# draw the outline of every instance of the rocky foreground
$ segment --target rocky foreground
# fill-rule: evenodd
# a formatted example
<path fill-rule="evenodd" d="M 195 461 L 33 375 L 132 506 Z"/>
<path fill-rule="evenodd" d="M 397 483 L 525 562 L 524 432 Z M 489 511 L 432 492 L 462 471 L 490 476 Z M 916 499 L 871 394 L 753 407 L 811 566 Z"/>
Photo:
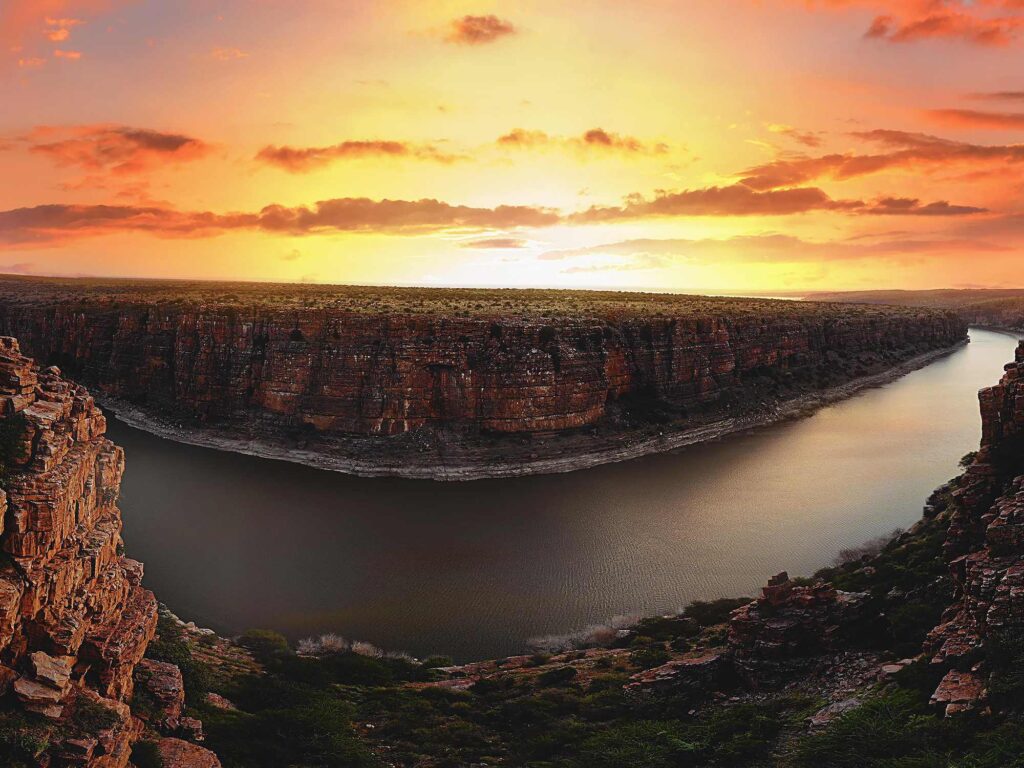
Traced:
<path fill-rule="evenodd" d="M 0 551 L 0 733 L 21 743 L 20 755 L 0 753 L 2 765 L 123 767 L 128 764 L 134 743 L 150 737 L 165 766 L 219 766 L 212 753 L 178 737 L 201 738 L 201 723 L 182 714 L 183 690 L 179 668 L 142 659 L 157 628 L 157 600 L 142 584 L 143 567 L 123 554 L 120 511 L 116 505 L 124 464 L 124 452 L 104 437 L 105 419 L 84 387 L 64 380 L 56 368 L 41 370 L 21 352 L 14 338 L 0 337 Z M 158 702 L 145 716 L 129 706 L 139 699 L 139 685 Z"/>
<path fill-rule="evenodd" d="M 944 311 L 759 300 L 595 292 L 360 288 L 354 287 L 0 278 L 0 332 L 16 336 L 30 355 L 57 366 L 107 400 L 124 420 L 173 438 L 358 473 L 457 479 L 567 470 L 671 448 L 818 405 L 814 398 L 856 382 L 903 372 L 966 339 L 966 323 Z"/>

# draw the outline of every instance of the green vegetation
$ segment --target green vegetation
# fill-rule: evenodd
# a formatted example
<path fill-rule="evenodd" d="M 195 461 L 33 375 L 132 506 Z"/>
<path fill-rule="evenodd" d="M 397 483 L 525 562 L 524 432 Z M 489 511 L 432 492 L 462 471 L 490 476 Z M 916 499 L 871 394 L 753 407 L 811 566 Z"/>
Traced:
<path fill-rule="evenodd" d="M 864 317 L 921 316 L 922 309 L 854 304 L 832 304 L 752 298 L 718 297 L 655 293 L 538 289 L 481 289 L 394 287 L 99 278 L 49 278 L 0 275 L 0 301 L 8 305 L 63 305 L 83 311 L 117 311 L 132 305 L 187 309 L 202 307 L 237 318 L 240 312 L 256 309 L 279 310 L 326 310 L 358 314 L 444 315 L 465 318 L 485 318 L 497 321 L 489 329 L 491 337 L 501 338 L 503 322 L 521 319 L 593 318 L 618 319 L 630 317 L 681 318 L 713 315 L 737 318 L 759 316 L 795 319 L 827 316 Z M 557 323 L 551 323 L 543 334 L 549 342 L 557 335 Z M 288 336 L 292 342 L 303 343 L 301 328 Z"/>
<path fill-rule="evenodd" d="M 164 768 L 164 763 L 157 746 L 155 742 L 148 740 L 142 740 L 133 745 L 131 756 L 131 761 L 135 768 Z"/>

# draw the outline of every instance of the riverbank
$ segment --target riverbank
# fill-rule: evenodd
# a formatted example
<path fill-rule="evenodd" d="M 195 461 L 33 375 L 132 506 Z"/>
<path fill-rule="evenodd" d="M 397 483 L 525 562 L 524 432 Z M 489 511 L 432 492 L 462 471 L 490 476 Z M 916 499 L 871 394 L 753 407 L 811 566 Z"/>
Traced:
<path fill-rule="evenodd" d="M 465 446 L 439 445 L 424 457 L 406 452 L 397 457 L 380 450 L 381 441 L 401 438 L 357 438 L 325 444 L 329 450 L 308 450 L 265 440 L 167 423 L 132 405 L 113 398 L 98 398 L 103 406 L 127 425 L 181 443 L 268 459 L 293 462 L 320 469 L 367 477 L 395 477 L 444 481 L 465 481 L 565 473 L 667 452 L 792 419 L 808 416 L 828 405 L 841 401 L 867 389 L 884 385 L 956 351 L 968 343 L 966 339 L 949 346 L 923 353 L 878 373 L 865 376 L 826 389 L 768 405 L 765 410 L 672 431 L 671 425 L 659 427 L 654 435 L 625 431 L 609 434 L 562 434 L 525 442 L 515 457 L 496 458 L 488 445 L 475 452 Z"/>

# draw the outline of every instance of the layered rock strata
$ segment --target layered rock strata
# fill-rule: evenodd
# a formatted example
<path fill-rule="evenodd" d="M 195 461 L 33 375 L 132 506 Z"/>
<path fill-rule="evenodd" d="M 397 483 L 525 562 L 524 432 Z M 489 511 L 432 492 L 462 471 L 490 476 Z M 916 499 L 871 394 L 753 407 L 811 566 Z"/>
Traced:
<path fill-rule="evenodd" d="M 983 431 L 981 446 L 954 495 L 954 508 L 945 548 L 956 588 L 956 598 L 943 617 L 943 622 L 931 633 L 926 648 L 934 664 L 948 670 L 932 699 L 951 714 L 985 706 L 990 665 L 986 661 L 997 639 L 1017 637 L 1024 631 L 1024 342 L 998 385 L 981 391 L 980 396 Z"/>
<path fill-rule="evenodd" d="M 951 313 L 690 297 L 624 300 L 613 294 L 583 294 L 589 303 L 578 311 L 556 313 L 526 292 L 492 310 L 478 302 L 488 293 L 450 292 L 451 304 L 418 312 L 386 291 L 360 294 L 360 306 L 327 301 L 313 308 L 298 295 L 282 300 L 284 308 L 250 297 L 229 301 L 204 294 L 194 302 L 175 300 L 173 292 L 128 292 L 122 300 L 84 290 L 72 298 L 47 290 L 20 302 L 0 289 L 0 331 L 18 337 L 30 355 L 61 366 L 73 378 L 171 428 L 201 429 L 242 440 L 255 440 L 345 456 L 404 455 L 423 464 L 472 463 L 528 459 L 565 450 L 528 439 L 587 429 L 629 435 L 643 429 L 681 429 L 767 407 L 776 402 L 882 371 L 924 352 L 947 348 L 966 337 L 966 325 Z"/>
<path fill-rule="evenodd" d="M 157 604 L 153 593 L 141 586 L 142 565 L 123 556 L 120 513 L 116 505 L 125 454 L 104 437 L 105 419 L 84 387 L 65 381 L 55 367 L 40 371 L 20 350 L 15 339 L 0 337 L 0 508 L 3 520 L 0 536 L 0 676 L 9 700 L 50 725 L 51 746 L 38 757 L 40 765 L 85 765 L 97 768 L 121 768 L 129 762 L 131 743 L 141 735 L 144 725 L 130 713 L 135 671 L 157 626 Z"/>

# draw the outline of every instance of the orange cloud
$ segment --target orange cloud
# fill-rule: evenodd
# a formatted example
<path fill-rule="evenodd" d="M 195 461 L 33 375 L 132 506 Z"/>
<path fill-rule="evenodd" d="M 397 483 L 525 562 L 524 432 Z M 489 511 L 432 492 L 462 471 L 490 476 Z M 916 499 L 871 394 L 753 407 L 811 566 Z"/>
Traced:
<path fill-rule="evenodd" d="M 61 42 L 67 40 L 70 36 L 70 32 L 73 27 L 80 25 L 84 23 L 81 19 L 71 18 L 54 18 L 46 17 L 45 22 L 47 29 L 43 31 L 46 38 L 53 42 Z"/>
<path fill-rule="evenodd" d="M 48 157 L 59 166 L 80 168 L 89 171 L 109 171 L 117 175 L 139 173 L 169 162 L 181 162 L 193 160 L 206 154 L 211 147 L 198 139 L 183 135 L 120 126 L 102 125 L 85 125 L 69 127 L 39 126 L 29 135 L 30 151 Z"/>
<path fill-rule="evenodd" d="M 981 46 L 1006 46 L 1017 38 L 1024 23 L 1024 19 L 1016 17 L 982 18 L 968 13 L 948 12 L 939 12 L 901 20 L 888 16 L 877 16 L 865 34 L 867 38 L 881 39 L 895 43 L 905 43 L 938 38 L 957 39 Z"/>
<path fill-rule="evenodd" d="M 491 43 L 503 37 L 516 33 L 518 29 L 511 23 L 501 19 L 494 15 L 467 15 L 451 22 L 445 39 L 450 43 L 468 45 L 478 45 Z"/>
<path fill-rule="evenodd" d="M 925 253 L 989 253 L 1010 251 L 1008 247 L 982 240 L 958 238 L 912 239 L 884 236 L 872 242 L 844 241 L 812 241 L 789 235 L 770 233 L 726 238 L 687 239 L 633 239 L 574 249 L 550 251 L 540 254 L 537 258 L 543 261 L 568 261 L 594 256 L 627 258 L 652 257 L 664 260 L 684 259 L 689 263 L 719 264 L 725 262 L 737 263 L 824 262 L 907 256 Z"/>
<path fill-rule="evenodd" d="M 182 211 L 160 206 L 96 205 L 47 205 L 0 211 L 0 243 L 20 245 L 49 245 L 85 237 L 107 234 L 141 232 L 164 237 L 208 237 L 234 230 L 259 230 L 296 236 L 337 232 L 375 232 L 397 234 L 416 234 L 463 228 L 484 230 L 550 226 L 560 222 L 561 216 L 551 209 L 523 206 L 501 206 L 486 208 L 455 205 L 432 199 L 414 201 L 342 198 L 321 201 L 311 206 L 288 207 L 270 204 L 257 213 L 235 213 L 221 214 L 205 211 Z"/>
<path fill-rule="evenodd" d="M 885 197 L 871 203 L 858 200 L 835 200 L 819 188 L 803 187 L 758 191 L 744 184 L 737 184 L 726 187 L 712 187 L 675 192 L 659 191 L 650 199 L 637 195 L 630 195 L 622 207 L 593 207 L 580 213 L 570 215 L 567 220 L 572 223 L 592 223 L 656 217 L 741 216 L 771 216 L 788 215 L 817 211 L 834 211 L 867 215 L 956 216 L 986 212 L 983 208 L 950 204 L 944 201 L 925 204 L 914 198 Z"/>
<path fill-rule="evenodd" d="M 18 65 L 20 61 L 31 61 L 39 58 L 44 51 L 36 49 L 39 41 L 49 38 L 51 42 L 61 42 L 67 39 L 59 30 L 68 30 L 89 18 L 109 11 L 124 0 L 4 0 L 0 5 L 0 68 L 8 64 Z"/>
<path fill-rule="evenodd" d="M 663 154 L 669 151 L 668 145 L 661 142 L 648 143 L 634 137 L 609 132 L 601 128 L 593 128 L 576 137 L 557 137 L 538 130 L 528 130 L 517 128 L 497 138 L 496 142 L 499 146 L 517 149 L 532 149 L 554 147 L 563 147 L 581 150 L 604 150 L 618 152 L 644 154 Z"/>
<path fill-rule="evenodd" d="M 873 130 L 852 134 L 861 139 L 891 147 L 896 151 L 877 154 L 832 154 L 815 157 L 783 158 L 747 169 L 742 175 L 741 183 L 752 189 L 761 191 L 798 185 L 824 178 L 843 180 L 894 169 L 913 169 L 964 163 L 997 162 L 1018 162 L 1024 159 L 1024 145 L 987 146 L 953 141 L 923 134 L 886 130 Z"/>
<path fill-rule="evenodd" d="M 82 54 L 80 51 L 55 49 L 53 52 L 54 57 L 72 60 L 77 60 L 81 58 Z"/>
<path fill-rule="evenodd" d="M 526 248 L 530 245 L 530 241 L 521 238 L 503 237 L 487 238 L 464 241 L 459 244 L 461 248 L 472 249 L 492 249 L 501 250 Z"/>
<path fill-rule="evenodd" d="M 227 61 L 236 60 L 249 57 L 248 53 L 236 47 L 214 47 L 209 53 L 210 58 L 220 61 Z"/>
<path fill-rule="evenodd" d="M 814 148 L 819 147 L 823 143 L 819 134 L 814 132 L 802 132 L 788 125 L 770 124 L 767 129 L 773 133 L 785 136 L 805 146 Z"/>
<path fill-rule="evenodd" d="M 635 195 L 628 197 L 622 207 L 594 207 L 569 217 L 575 223 L 589 223 L 662 216 L 765 216 L 785 215 L 818 210 L 850 210 L 862 208 L 864 204 L 860 201 L 839 201 L 831 199 L 822 189 L 802 187 L 781 190 L 757 191 L 742 184 L 723 187 L 716 186 L 679 192 L 659 191 L 651 200 Z"/>
<path fill-rule="evenodd" d="M 296 148 L 287 146 L 267 146 L 260 150 L 255 159 L 265 163 L 277 166 L 293 173 L 309 172 L 338 160 L 355 159 L 370 157 L 390 157 L 426 160 L 444 163 L 452 163 L 464 159 L 460 156 L 443 152 L 433 145 L 417 145 L 400 141 L 357 140 L 342 142 L 331 146 L 319 147 Z"/>
<path fill-rule="evenodd" d="M 935 122 L 954 127 L 991 129 L 996 130 L 1017 130 L 1024 129 L 1024 113 L 1005 113 L 958 109 L 937 109 L 925 111 L 926 116 Z"/>

